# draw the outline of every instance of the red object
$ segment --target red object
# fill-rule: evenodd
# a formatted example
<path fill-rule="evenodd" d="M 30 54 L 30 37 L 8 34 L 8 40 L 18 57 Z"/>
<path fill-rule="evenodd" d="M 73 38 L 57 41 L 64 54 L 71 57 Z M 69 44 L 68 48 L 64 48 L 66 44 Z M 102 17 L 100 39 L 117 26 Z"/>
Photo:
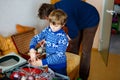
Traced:
<path fill-rule="evenodd" d="M 118 33 L 117 32 L 115 29 L 114 29 L 112 29 L 111 32 L 113 35 Z"/>
<path fill-rule="evenodd" d="M 30 74 L 27 78 L 27 80 L 35 80 L 35 77 L 31 75 Z"/>
<path fill-rule="evenodd" d="M 22 68 L 21 71 L 18 71 L 14 72 L 10 75 L 10 79 L 13 80 L 14 80 L 14 75 L 17 74 L 18 74 L 22 77 L 23 76 L 27 76 L 27 74 L 25 72 L 33 74 L 40 74 L 44 71 L 43 70 L 35 68 Z M 23 72 L 22 73 L 22 71 L 23 71 Z"/>
<path fill-rule="evenodd" d="M 114 3 L 116 4 L 120 4 L 120 0 L 115 0 Z"/>
<path fill-rule="evenodd" d="M 20 76 L 18 77 L 25 76 L 25 74 L 23 73 L 18 72 L 14 72 L 10 75 L 10 79 L 13 80 L 14 80 L 14 76 L 17 74 Z"/>

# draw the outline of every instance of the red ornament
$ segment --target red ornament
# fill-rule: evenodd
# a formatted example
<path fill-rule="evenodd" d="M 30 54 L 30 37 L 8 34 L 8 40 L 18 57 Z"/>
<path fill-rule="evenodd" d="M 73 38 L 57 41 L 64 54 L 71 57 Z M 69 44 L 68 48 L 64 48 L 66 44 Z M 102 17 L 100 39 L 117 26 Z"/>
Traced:
<path fill-rule="evenodd" d="M 35 80 L 35 77 L 32 75 L 28 75 L 27 80 Z"/>

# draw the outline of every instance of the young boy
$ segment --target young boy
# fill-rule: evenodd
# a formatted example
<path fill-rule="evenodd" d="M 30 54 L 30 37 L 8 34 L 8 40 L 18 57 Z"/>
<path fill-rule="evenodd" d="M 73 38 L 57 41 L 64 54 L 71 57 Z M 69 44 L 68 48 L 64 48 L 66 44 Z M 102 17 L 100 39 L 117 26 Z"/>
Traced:
<path fill-rule="evenodd" d="M 48 67 L 52 69 L 54 71 L 61 74 L 66 75 L 67 75 L 66 70 L 66 57 L 65 53 L 68 45 L 68 39 L 65 32 L 64 32 L 62 28 L 65 24 L 67 19 L 67 15 L 61 10 L 57 9 L 59 10 L 53 10 L 48 17 L 48 22 L 49 20 L 50 25 L 41 31 L 42 32 L 33 37 L 30 43 L 30 51 L 29 56 L 30 54 L 31 64 L 34 66 L 39 66 L 48 65 Z M 35 48 L 38 43 L 41 42 L 41 41 L 45 43 L 46 53 L 46 58 L 44 59 L 36 59 L 36 52 Z"/>

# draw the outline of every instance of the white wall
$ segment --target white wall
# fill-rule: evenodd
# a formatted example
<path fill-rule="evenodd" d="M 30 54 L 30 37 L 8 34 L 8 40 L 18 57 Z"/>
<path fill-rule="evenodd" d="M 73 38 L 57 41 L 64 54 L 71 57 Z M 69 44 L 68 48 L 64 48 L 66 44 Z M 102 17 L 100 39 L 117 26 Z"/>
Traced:
<path fill-rule="evenodd" d="M 16 24 L 26 25 L 28 26 L 32 26 L 36 27 L 39 31 L 45 26 L 46 26 L 46 22 L 42 20 L 39 19 L 37 15 L 39 13 L 37 12 L 42 3 L 46 2 L 49 3 L 50 3 L 50 0 L 0 0 L 0 34 L 4 36 L 7 36 L 12 34 L 16 32 Z"/>

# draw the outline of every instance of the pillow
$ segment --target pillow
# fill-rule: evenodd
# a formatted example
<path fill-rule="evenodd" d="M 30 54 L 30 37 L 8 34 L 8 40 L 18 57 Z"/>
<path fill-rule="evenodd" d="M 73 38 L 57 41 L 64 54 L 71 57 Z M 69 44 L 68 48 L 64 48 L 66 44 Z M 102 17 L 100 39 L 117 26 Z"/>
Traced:
<path fill-rule="evenodd" d="M 27 26 L 19 25 L 21 24 L 16 24 L 16 27 L 17 33 L 21 33 L 34 29 L 34 27 Z"/>
<path fill-rule="evenodd" d="M 0 57 L 2 55 L 2 51 L 0 49 Z"/>
<path fill-rule="evenodd" d="M 6 38 L 1 35 L 0 36 L 0 50 L 3 51 L 4 51 L 9 49 L 6 42 Z"/>
<path fill-rule="evenodd" d="M 10 36 L 6 38 L 6 42 L 8 46 L 9 49 L 14 49 L 12 50 L 16 49 L 11 37 L 12 36 Z"/>
<path fill-rule="evenodd" d="M 12 38 L 11 40 L 11 36 L 5 37 L 4 38 L 1 34 L 0 36 L 0 50 L 2 55 L 9 54 L 7 53 L 13 52 L 17 52 L 17 51 L 14 44 L 13 43 Z"/>
<path fill-rule="evenodd" d="M 57 2 L 61 0 L 51 0 L 51 4 L 55 4 Z"/>

